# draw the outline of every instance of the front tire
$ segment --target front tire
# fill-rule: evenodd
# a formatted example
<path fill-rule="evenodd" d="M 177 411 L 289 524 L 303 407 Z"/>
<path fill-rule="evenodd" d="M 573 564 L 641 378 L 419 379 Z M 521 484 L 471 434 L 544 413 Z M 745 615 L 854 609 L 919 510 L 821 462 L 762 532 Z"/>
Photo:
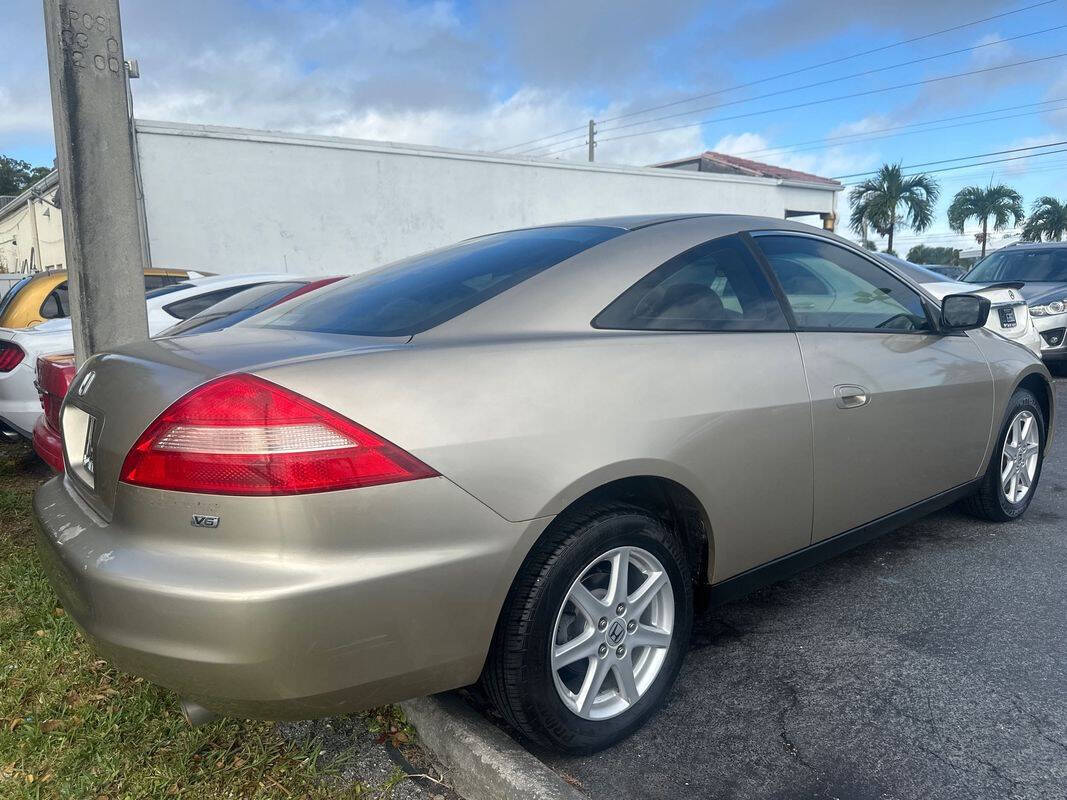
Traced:
<path fill-rule="evenodd" d="M 693 611 L 692 574 L 681 541 L 662 521 L 641 508 L 621 504 L 594 507 L 557 522 L 548 536 L 534 548 L 513 584 L 499 621 L 481 683 L 507 722 L 529 739 L 567 753 L 588 753 L 608 747 L 636 730 L 658 709 L 674 681 L 688 647 Z"/>
<path fill-rule="evenodd" d="M 1011 397 L 989 466 L 978 491 L 964 502 L 964 509 L 975 516 L 994 522 L 1005 522 L 1017 519 L 1024 514 L 1032 500 L 1040 479 L 1045 447 L 1046 425 L 1041 407 L 1033 393 L 1020 387 Z"/>

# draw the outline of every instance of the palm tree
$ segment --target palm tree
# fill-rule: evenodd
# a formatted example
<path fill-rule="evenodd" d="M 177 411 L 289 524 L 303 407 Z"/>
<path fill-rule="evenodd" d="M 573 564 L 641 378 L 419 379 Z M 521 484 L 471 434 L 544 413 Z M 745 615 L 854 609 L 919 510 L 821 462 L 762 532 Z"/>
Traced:
<path fill-rule="evenodd" d="M 1067 204 L 1060 202 L 1052 197 L 1044 196 L 1037 199 L 1032 206 L 1031 213 L 1024 226 L 1021 237 L 1023 241 L 1041 241 L 1042 237 L 1049 241 L 1061 241 L 1067 230 Z"/>
<path fill-rule="evenodd" d="M 860 233 L 866 223 L 879 234 L 888 237 L 887 251 L 892 251 L 894 231 L 897 225 L 904 225 L 918 232 L 926 229 L 933 221 L 934 207 L 940 192 L 937 182 L 927 174 L 903 176 L 900 163 L 894 165 L 884 164 L 875 176 L 854 187 L 849 195 L 852 208 L 850 226 L 855 232 Z M 902 205 L 904 213 L 898 215 L 898 210 Z"/>
<path fill-rule="evenodd" d="M 1003 184 L 991 185 L 985 188 L 974 186 L 965 187 L 956 194 L 948 210 L 948 219 L 951 230 L 962 234 L 967 220 L 971 218 L 981 221 L 982 233 L 976 237 L 981 243 L 981 257 L 985 256 L 987 244 L 989 218 L 993 217 L 993 231 L 999 231 L 1009 226 L 1009 222 L 1014 226 L 1020 224 L 1025 216 L 1023 209 L 1021 195 L 1015 190 Z"/>

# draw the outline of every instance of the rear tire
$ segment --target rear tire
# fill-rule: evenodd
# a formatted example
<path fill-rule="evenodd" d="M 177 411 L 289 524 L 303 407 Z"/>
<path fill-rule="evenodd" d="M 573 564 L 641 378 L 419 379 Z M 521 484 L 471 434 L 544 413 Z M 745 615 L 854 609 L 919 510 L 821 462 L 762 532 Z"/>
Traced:
<path fill-rule="evenodd" d="M 1019 518 L 1025 513 L 1038 487 L 1044 455 L 1046 426 L 1042 410 L 1035 396 L 1029 390 L 1020 388 L 1011 396 L 988 468 L 977 492 L 962 502 L 963 509 L 972 515 L 994 522 L 1008 522 Z"/>
<path fill-rule="evenodd" d="M 504 604 L 482 679 L 484 690 L 508 723 L 528 739 L 567 753 L 590 753 L 607 747 L 635 731 L 658 709 L 675 680 L 688 646 L 693 614 L 693 576 L 681 541 L 663 522 L 641 508 L 620 504 L 593 506 L 559 521 L 528 556 Z"/>

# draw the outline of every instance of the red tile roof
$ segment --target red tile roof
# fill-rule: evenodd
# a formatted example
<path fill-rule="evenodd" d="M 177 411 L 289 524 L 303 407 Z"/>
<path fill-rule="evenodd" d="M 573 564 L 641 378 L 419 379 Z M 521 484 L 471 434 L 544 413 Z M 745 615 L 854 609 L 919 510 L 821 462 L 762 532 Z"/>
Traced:
<path fill-rule="evenodd" d="M 835 180 L 800 171 L 768 164 L 712 151 L 706 151 L 700 155 L 650 165 L 654 167 L 669 168 L 693 162 L 699 162 L 699 171 L 746 175 L 818 184 L 841 188 L 842 184 Z"/>

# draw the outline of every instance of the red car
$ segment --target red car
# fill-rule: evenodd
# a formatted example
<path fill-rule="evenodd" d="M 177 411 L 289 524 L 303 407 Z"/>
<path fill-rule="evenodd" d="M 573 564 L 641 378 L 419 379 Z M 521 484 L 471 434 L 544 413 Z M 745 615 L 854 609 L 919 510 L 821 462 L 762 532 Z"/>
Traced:
<path fill-rule="evenodd" d="M 62 472 L 64 468 L 60 419 L 60 411 L 63 400 L 76 372 L 74 354 L 40 356 L 37 361 L 37 386 L 44 412 L 37 420 L 33 432 L 33 446 L 38 455 L 57 472 Z"/>

